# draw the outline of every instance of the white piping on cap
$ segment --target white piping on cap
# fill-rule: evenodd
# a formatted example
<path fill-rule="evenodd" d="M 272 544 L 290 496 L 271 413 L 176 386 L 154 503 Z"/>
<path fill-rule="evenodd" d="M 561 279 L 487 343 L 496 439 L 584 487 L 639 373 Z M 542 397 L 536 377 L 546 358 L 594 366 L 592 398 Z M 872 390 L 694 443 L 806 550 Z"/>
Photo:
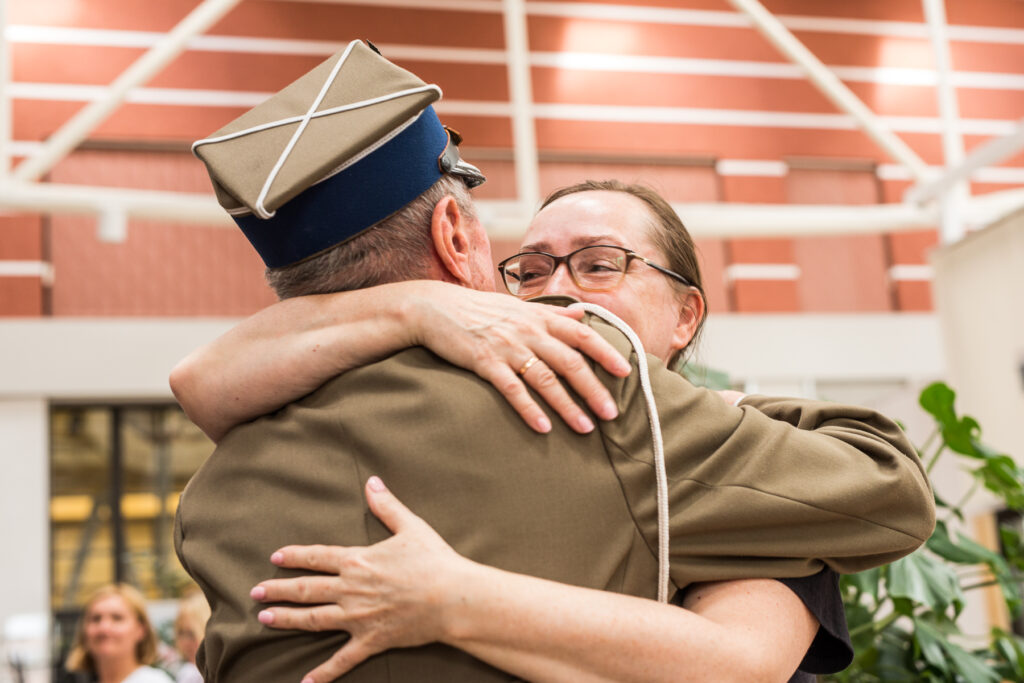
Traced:
<path fill-rule="evenodd" d="M 638 356 L 638 367 L 641 385 L 647 408 L 653 443 L 657 494 L 658 540 L 658 602 L 668 602 L 669 580 L 669 538 L 667 473 L 665 464 L 663 438 L 647 365 L 645 352 L 641 341 L 634 331 L 620 318 L 606 309 L 595 304 L 578 302 L 570 305 L 569 308 L 578 308 L 596 315 L 614 326 L 628 338 Z"/>
<path fill-rule="evenodd" d="M 342 66 L 359 40 L 355 40 L 350 42 L 326 79 L 319 93 L 305 115 L 289 117 L 226 135 L 196 141 L 192 146 L 193 154 L 200 145 L 221 142 L 268 129 L 298 122 L 299 125 L 266 179 L 254 207 L 254 211 L 260 218 L 267 219 L 272 218 L 276 212 L 268 212 L 263 205 L 271 186 L 283 165 L 311 120 L 388 101 L 412 94 L 434 90 L 441 96 L 441 91 L 438 86 L 431 84 L 408 89 L 336 107 L 318 112 L 317 109 L 329 90 Z M 402 130 L 418 117 L 414 116 L 402 126 Z M 392 136 L 397 133 L 393 131 Z"/>

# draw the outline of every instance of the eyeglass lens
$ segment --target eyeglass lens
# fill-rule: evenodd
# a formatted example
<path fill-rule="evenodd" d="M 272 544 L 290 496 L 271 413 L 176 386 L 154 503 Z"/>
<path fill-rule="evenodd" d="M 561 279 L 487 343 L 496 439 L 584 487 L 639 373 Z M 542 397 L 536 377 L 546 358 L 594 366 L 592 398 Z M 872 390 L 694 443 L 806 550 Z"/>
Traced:
<path fill-rule="evenodd" d="M 521 296 L 527 296 L 540 293 L 555 270 L 559 262 L 566 259 L 572 276 L 579 287 L 590 290 L 599 291 L 613 289 L 623 277 L 629 260 L 627 250 L 614 247 L 600 246 L 590 246 L 560 258 L 541 253 L 525 253 L 506 261 L 504 270 L 506 283 L 512 293 Z"/>

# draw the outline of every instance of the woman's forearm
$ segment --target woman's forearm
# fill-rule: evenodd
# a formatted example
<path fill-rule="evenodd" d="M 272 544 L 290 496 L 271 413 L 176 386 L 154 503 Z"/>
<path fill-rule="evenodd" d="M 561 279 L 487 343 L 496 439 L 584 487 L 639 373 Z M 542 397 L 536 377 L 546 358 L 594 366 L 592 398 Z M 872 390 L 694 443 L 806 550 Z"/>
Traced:
<path fill-rule="evenodd" d="M 260 622 L 275 629 L 346 630 L 350 641 L 303 679 L 321 683 L 333 681 L 369 656 L 391 648 L 411 647 L 437 641 L 459 648 L 495 666 L 532 681 L 671 681 L 688 680 L 785 681 L 797 667 L 817 632 L 818 623 L 794 592 L 774 580 L 742 580 L 691 586 L 681 608 L 644 599 L 566 585 L 488 567 L 459 555 L 425 522 L 394 497 L 377 477 L 371 477 L 365 487 L 369 509 L 396 535 L 367 547 L 285 546 L 270 558 L 278 566 L 317 573 L 263 581 L 252 589 L 252 598 L 269 604 L 259 614 Z"/>
<path fill-rule="evenodd" d="M 281 301 L 255 314 L 212 342 L 194 351 L 176 366 L 170 376 L 171 388 L 186 414 L 216 442 L 234 425 L 275 409 L 314 390 L 327 379 L 346 370 L 366 364 L 412 344 L 412 329 L 405 319 L 408 310 L 401 304 L 408 295 L 408 283 L 396 283 L 358 291 L 294 298 Z"/>
<path fill-rule="evenodd" d="M 509 672 L 532 681 L 784 681 L 794 672 L 813 637 L 818 625 L 799 599 L 783 585 L 771 580 L 739 581 L 697 587 L 688 599 L 688 609 L 623 595 L 569 586 L 474 564 L 454 577 L 451 601 L 445 605 L 445 642 Z"/>
<path fill-rule="evenodd" d="M 216 442 L 235 424 L 266 414 L 310 392 L 337 374 L 375 361 L 407 347 L 423 345 L 446 360 L 471 371 L 493 384 L 531 427 L 543 433 L 551 429 L 550 420 L 526 388 L 528 384 L 574 429 L 583 433 L 594 429 L 591 421 L 555 375 L 561 376 L 600 418 L 613 419 L 618 411 L 608 392 L 584 358 L 588 356 L 614 375 L 627 375 L 630 367 L 613 346 L 579 320 L 583 312 L 559 307 L 525 303 L 503 294 L 476 291 L 438 281 L 407 281 L 348 292 L 289 299 L 270 306 L 184 359 L 171 373 L 171 389 L 191 419 Z"/>

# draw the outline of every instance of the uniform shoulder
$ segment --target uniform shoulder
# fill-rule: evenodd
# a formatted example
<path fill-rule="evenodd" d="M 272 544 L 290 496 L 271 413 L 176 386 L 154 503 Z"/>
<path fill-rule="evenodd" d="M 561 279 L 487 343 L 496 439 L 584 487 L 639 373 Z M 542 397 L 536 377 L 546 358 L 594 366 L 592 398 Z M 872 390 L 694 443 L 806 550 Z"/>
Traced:
<path fill-rule="evenodd" d="M 634 352 L 631 342 L 624 333 L 602 317 L 591 312 L 587 312 L 582 322 L 592 328 L 614 347 L 624 357 L 629 359 Z M 561 295 L 547 295 L 530 299 L 530 303 L 536 303 L 566 307 L 582 303 L 573 297 Z"/>
<path fill-rule="evenodd" d="M 590 327 L 612 345 L 624 358 L 629 359 L 636 353 L 630 341 L 624 333 L 607 321 L 592 313 L 587 313 L 584 319 L 584 323 Z"/>

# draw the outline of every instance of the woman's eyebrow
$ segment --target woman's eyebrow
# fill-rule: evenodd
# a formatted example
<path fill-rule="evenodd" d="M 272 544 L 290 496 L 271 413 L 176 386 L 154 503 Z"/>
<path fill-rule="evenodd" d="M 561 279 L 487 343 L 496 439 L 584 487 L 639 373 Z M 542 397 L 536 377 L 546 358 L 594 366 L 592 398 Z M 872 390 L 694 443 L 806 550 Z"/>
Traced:
<path fill-rule="evenodd" d="M 594 235 L 580 236 L 573 239 L 572 244 L 577 247 L 592 245 L 604 244 L 621 245 L 621 239 L 617 236 L 609 234 L 603 234 L 599 235 Z"/>
<path fill-rule="evenodd" d="M 571 245 L 575 248 L 592 245 L 603 244 L 621 245 L 621 239 L 616 236 L 608 234 L 592 235 L 579 236 L 572 238 Z M 535 243 L 525 244 L 520 247 L 519 252 L 538 251 L 550 252 L 550 243 L 545 241 L 541 241 Z"/>

